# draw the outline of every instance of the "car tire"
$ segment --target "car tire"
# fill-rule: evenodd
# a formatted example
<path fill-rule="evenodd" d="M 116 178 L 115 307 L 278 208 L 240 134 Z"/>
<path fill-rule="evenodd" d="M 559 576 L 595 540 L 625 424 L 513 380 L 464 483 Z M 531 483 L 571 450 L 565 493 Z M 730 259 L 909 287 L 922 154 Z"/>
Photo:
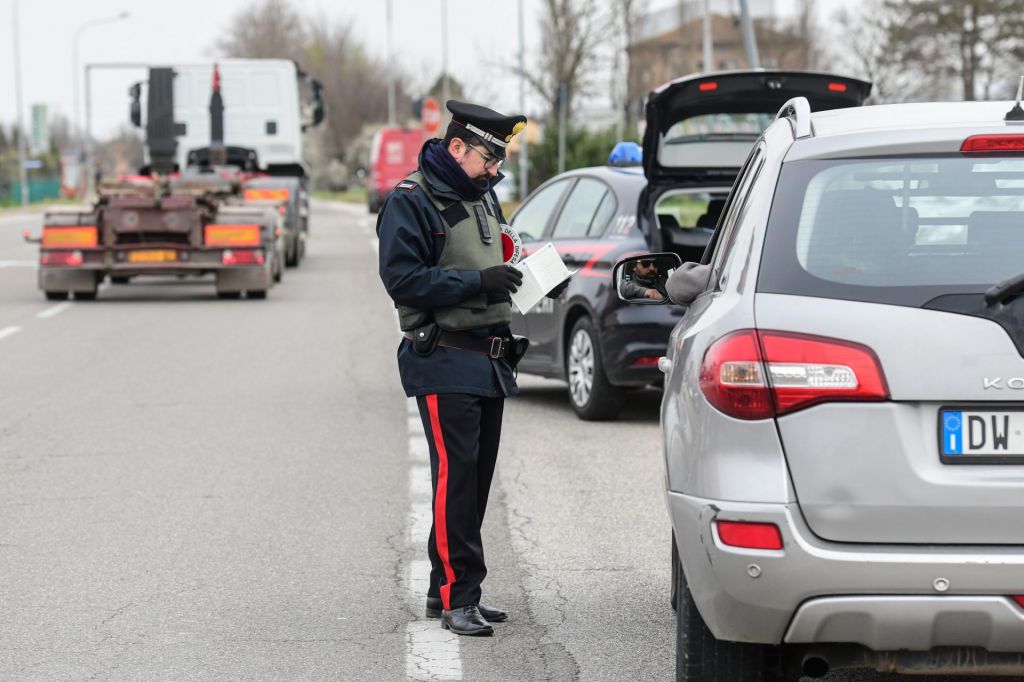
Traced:
<path fill-rule="evenodd" d="M 678 611 L 678 595 L 679 575 L 681 571 L 681 564 L 678 553 L 678 549 L 674 532 L 672 530 L 671 541 L 672 545 L 671 550 L 671 576 L 672 580 L 670 590 L 670 603 L 673 611 Z"/>
<path fill-rule="evenodd" d="M 676 644 L 676 682 L 783 682 L 781 647 L 777 646 L 733 642 L 718 640 L 707 627 L 692 598 L 681 565 L 676 570 L 677 625 Z"/>
<path fill-rule="evenodd" d="M 601 421 L 615 419 L 621 411 L 624 401 L 624 390 L 609 383 L 605 374 L 599 341 L 592 320 L 585 316 L 577 320 L 573 326 L 566 345 L 565 369 L 570 403 L 576 413 L 581 419 L 591 421 Z"/>
<path fill-rule="evenodd" d="M 69 296 L 69 292 L 65 291 L 45 291 L 44 293 L 47 301 L 62 301 L 67 300 Z"/>
<path fill-rule="evenodd" d="M 299 238 L 295 237 L 290 244 L 290 248 L 286 249 L 285 265 L 288 267 L 294 267 L 298 265 L 299 261 Z"/>

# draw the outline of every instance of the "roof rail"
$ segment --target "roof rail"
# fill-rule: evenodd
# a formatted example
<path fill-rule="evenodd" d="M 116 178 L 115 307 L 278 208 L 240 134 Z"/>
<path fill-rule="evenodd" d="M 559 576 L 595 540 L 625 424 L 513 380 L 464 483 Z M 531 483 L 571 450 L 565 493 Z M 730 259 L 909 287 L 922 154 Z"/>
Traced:
<path fill-rule="evenodd" d="M 794 125 L 795 131 L 795 138 L 799 139 L 807 137 L 813 137 L 814 133 L 811 125 L 810 116 L 811 112 L 809 103 L 806 97 L 796 97 L 787 101 L 780 109 L 775 120 L 795 116 Z"/>

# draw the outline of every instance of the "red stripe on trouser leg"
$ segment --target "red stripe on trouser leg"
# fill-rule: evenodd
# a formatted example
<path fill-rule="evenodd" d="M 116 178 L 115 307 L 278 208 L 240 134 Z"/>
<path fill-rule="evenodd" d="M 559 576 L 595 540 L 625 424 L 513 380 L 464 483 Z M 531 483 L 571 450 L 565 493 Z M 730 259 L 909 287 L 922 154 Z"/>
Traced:
<path fill-rule="evenodd" d="M 450 589 L 455 580 L 455 576 L 449 558 L 446 512 L 448 473 L 448 459 L 441 428 L 436 394 L 426 395 L 426 402 L 430 418 L 431 429 L 438 458 L 438 468 L 437 483 L 434 506 L 434 520 L 437 550 L 443 565 L 446 578 L 445 584 L 440 587 L 440 594 L 444 610 L 450 610 Z"/>

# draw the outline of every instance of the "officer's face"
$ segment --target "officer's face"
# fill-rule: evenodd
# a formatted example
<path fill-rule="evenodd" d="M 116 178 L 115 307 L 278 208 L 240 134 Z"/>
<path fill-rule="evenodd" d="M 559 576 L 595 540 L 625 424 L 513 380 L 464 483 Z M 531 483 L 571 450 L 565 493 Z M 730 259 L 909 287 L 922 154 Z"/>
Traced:
<path fill-rule="evenodd" d="M 462 140 L 456 137 L 451 143 L 449 150 L 467 175 L 475 182 L 485 186 L 498 171 L 498 166 L 488 169 L 486 166 L 490 156 L 484 148 L 480 150 L 467 144 Z"/>

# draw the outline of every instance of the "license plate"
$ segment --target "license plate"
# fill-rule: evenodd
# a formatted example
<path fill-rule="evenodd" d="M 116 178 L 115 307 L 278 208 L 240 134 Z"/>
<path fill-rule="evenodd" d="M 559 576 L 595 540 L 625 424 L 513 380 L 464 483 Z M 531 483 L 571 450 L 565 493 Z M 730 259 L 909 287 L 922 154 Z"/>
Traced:
<path fill-rule="evenodd" d="M 939 421 L 940 453 L 946 463 L 960 463 L 965 462 L 980 463 L 1003 462 L 1018 459 L 1024 461 L 1024 409 L 982 410 L 975 409 L 945 408 L 940 410 Z"/>
<path fill-rule="evenodd" d="M 129 253 L 128 261 L 134 263 L 155 263 L 172 262 L 176 261 L 176 251 L 172 250 L 144 250 L 140 251 L 133 251 Z"/>

